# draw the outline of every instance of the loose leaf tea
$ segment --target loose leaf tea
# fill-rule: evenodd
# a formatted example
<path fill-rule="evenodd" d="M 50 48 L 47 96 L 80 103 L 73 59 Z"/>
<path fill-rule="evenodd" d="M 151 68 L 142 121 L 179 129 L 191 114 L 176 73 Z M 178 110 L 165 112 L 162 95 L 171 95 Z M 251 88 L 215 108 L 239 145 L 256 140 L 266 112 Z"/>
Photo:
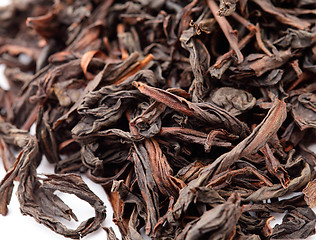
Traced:
<path fill-rule="evenodd" d="M 196 0 L 192 1 L 164 0 L 115 1 L 109 0 L 50 1 L 32 0 L 25 2 L 15 1 L 0 10 L 0 63 L 5 65 L 5 75 L 9 84 L 9 90 L 0 89 L 0 154 L 6 173 L 0 184 L 0 214 L 7 215 L 14 183 L 18 184 L 17 196 L 22 214 L 31 216 L 57 233 L 69 238 L 78 239 L 102 227 L 110 240 L 118 239 L 113 229 L 103 225 L 107 213 L 103 201 L 92 192 L 80 177 L 82 173 L 103 187 L 114 210 L 113 218 L 124 240 L 140 240 L 146 235 L 153 239 L 300 239 L 315 234 L 315 214 L 312 209 L 316 204 L 316 156 L 307 146 L 316 140 L 316 2 L 306 0 Z M 75 229 L 68 229 L 57 218 L 78 220 L 71 208 L 58 197 L 56 190 L 77 196 L 90 204 L 95 211 L 95 216 L 84 221 Z M 38 175 L 36 170 L 41 161 L 47 161 L 55 165 L 55 174 Z M 283 221 L 272 229 L 269 224 L 275 213 L 284 213 Z M 36 127 L 34 136 L 29 130 L 34 123 Z"/>

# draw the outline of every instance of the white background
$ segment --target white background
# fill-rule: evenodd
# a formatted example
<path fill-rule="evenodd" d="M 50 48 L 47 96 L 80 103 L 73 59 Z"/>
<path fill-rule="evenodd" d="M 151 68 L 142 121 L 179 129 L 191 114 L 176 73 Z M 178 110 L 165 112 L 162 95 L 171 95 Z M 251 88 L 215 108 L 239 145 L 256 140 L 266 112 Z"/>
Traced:
<path fill-rule="evenodd" d="M 24 216 L 20 213 L 18 200 L 15 194 L 17 188 L 18 182 L 15 182 L 15 187 L 13 191 L 13 195 L 9 207 L 9 211 L 8 215 L 4 217 L 0 214 L 0 235 L 1 239 L 10 239 L 41 240 L 46 239 L 63 240 L 68 239 L 55 233 L 43 225 L 37 223 L 32 217 Z M 94 210 L 85 202 L 72 195 L 68 194 L 60 193 L 59 196 L 71 207 L 78 218 L 79 222 L 61 220 L 61 222 L 70 228 L 76 228 L 81 221 L 94 216 Z M 103 225 L 108 227 L 111 226 L 114 230 L 117 236 L 121 239 L 119 231 L 116 225 L 112 221 L 113 211 L 105 193 L 101 186 L 94 183 L 86 177 L 82 176 L 84 180 L 91 190 L 102 199 L 107 207 L 107 217 Z M 38 168 L 36 172 L 45 174 L 49 173 L 53 173 L 54 166 L 48 163 L 46 159 L 44 159 Z M 83 238 L 86 240 L 106 240 L 106 234 L 104 230 L 101 229 Z M 3 73 L 4 66 L 0 64 L 0 86 L 7 89 L 7 85 Z M 282 214 L 275 214 L 275 220 L 271 221 L 269 225 L 273 226 L 277 223 L 281 223 Z M 0 180 L 4 177 L 5 171 L 1 159 L 0 160 Z M 0 5 L 5 5 L 11 1 L 8 0 L 1 0 Z M 308 240 L 316 240 L 316 236 L 308 237 Z M 316 153 L 316 144 L 312 148 Z M 316 212 L 316 208 L 312 209 Z"/>

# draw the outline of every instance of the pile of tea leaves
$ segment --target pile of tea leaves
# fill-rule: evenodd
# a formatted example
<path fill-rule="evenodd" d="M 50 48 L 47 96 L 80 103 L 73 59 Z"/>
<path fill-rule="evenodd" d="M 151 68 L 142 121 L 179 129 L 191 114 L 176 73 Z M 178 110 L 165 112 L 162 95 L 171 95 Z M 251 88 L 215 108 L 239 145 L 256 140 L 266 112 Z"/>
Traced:
<path fill-rule="evenodd" d="M 113 230 L 102 225 L 107 212 L 103 201 L 91 191 L 79 175 L 84 174 L 105 189 L 114 211 L 113 218 L 124 240 L 143 240 L 142 230 L 152 239 L 234 239 L 238 240 L 277 239 L 303 239 L 315 233 L 315 214 L 311 208 L 316 206 L 315 154 L 307 148 L 316 138 L 316 4 L 315 0 L 135 0 L 131 1 L 113 0 L 13 0 L 12 4 L 0 9 L 0 63 L 6 65 L 5 74 L 10 86 L 9 90 L 0 89 L 0 155 L 7 173 L 0 183 L 0 213 L 6 216 L 14 185 L 18 181 L 17 195 L 22 214 L 31 216 L 57 233 L 69 238 L 79 239 L 103 226 L 109 240 L 117 239 Z M 56 195 L 56 190 L 77 196 L 95 208 L 95 216 L 84 221 L 75 229 L 69 229 L 59 221 L 60 217 L 68 220 L 77 218 L 69 206 Z M 36 170 L 42 159 L 55 165 L 55 174 L 39 175 Z M 269 224 L 275 213 L 285 213 L 282 223 L 271 228 Z M 36 127 L 35 136 L 29 132 L 34 123 Z"/>

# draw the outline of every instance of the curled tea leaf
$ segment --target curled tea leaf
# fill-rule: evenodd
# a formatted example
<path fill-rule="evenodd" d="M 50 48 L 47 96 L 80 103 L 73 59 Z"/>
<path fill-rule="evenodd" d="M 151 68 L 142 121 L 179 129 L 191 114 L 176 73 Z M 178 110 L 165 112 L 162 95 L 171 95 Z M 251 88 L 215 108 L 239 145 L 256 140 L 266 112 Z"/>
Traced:
<path fill-rule="evenodd" d="M 240 89 L 233 88 L 227 87 L 222 87 L 211 93 L 211 101 L 217 105 L 218 106 L 223 108 L 230 113 L 235 116 L 240 114 L 250 109 L 255 105 L 256 101 L 256 100 L 252 95 L 252 94 L 244 90 Z"/>

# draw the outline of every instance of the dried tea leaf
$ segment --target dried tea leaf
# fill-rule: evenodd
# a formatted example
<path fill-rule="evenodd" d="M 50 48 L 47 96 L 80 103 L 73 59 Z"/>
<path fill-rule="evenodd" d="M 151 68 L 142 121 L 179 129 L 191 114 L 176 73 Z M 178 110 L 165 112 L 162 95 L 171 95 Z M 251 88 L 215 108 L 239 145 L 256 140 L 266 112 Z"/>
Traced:
<path fill-rule="evenodd" d="M 250 109 L 255 105 L 256 101 L 256 99 L 249 92 L 239 89 L 227 87 L 222 87 L 211 93 L 211 101 L 217 105 L 218 106 L 223 108 L 230 113 L 235 116 L 240 114 Z"/>
<path fill-rule="evenodd" d="M 293 192 L 298 190 L 307 184 L 311 179 L 311 170 L 308 164 L 305 164 L 303 169 L 301 171 L 299 176 L 293 179 L 292 178 L 285 189 L 281 184 L 275 184 L 272 186 L 265 186 L 261 188 L 255 192 L 245 199 L 245 201 L 260 201 L 273 198 L 284 196 L 286 194 L 290 192 Z"/>
<path fill-rule="evenodd" d="M 308 47 L 312 45 L 315 39 L 314 40 L 315 35 L 315 32 L 310 33 L 312 32 L 301 30 L 297 30 L 289 28 L 288 30 L 287 28 L 286 34 L 281 38 L 275 41 L 274 44 L 278 45 L 284 48 L 286 48 L 290 47 L 296 49 L 300 48 L 304 48 Z"/>
<path fill-rule="evenodd" d="M 205 237 L 215 239 L 232 239 L 235 234 L 235 226 L 241 214 L 242 210 L 240 204 L 239 195 L 234 194 L 226 201 L 228 202 L 217 206 L 203 213 L 203 215 L 198 219 L 188 223 L 179 237 L 178 235 L 178 239 L 200 239 Z"/>
<path fill-rule="evenodd" d="M 22 213 L 32 216 L 39 222 L 65 237 L 77 239 L 99 228 L 106 215 L 102 201 L 90 191 L 78 174 L 84 174 L 105 190 L 113 208 L 113 218 L 124 240 L 142 239 L 147 235 L 152 239 L 237 239 L 304 238 L 315 232 L 315 216 L 307 205 L 315 206 L 314 190 L 316 157 L 307 147 L 315 138 L 315 79 L 316 69 L 315 22 L 316 16 L 314 0 L 239 0 L 202 1 L 154 0 L 122 1 L 102 0 L 51 1 L 15 1 L 0 10 L 0 63 L 4 64 L 8 87 L 0 90 L 0 153 L 6 173 L 0 184 L 0 214 L 7 214 L 14 182 L 18 180 L 17 194 Z M 58 219 L 77 219 L 70 207 L 54 194 L 56 190 L 75 195 L 89 203 L 95 210 L 95 217 L 86 220 L 76 229 L 67 229 Z M 36 170 L 39 164 L 46 159 L 55 166 L 55 174 L 38 176 Z M 283 224 L 272 229 L 270 225 L 274 213 L 287 213 Z M 277 198 L 303 190 L 304 194 L 283 200 Z M 118 239 L 112 229 L 104 227 L 109 239 Z M 35 122 L 35 136 L 29 132 Z"/>
<path fill-rule="evenodd" d="M 305 93 L 300 95 L 294 103 L 293 105 L 292 112 L 294 118 L 299 127 L 303 130 L 310 128 L 316 128 L 316 95 L 311 93 Z"/>
<path fill-rule="evenodd" d="M 287 212 L 283 219 L 282 224 L 278 224 L 274 227 L 272 235 L 271 234 L 272 239 L 301 239 L 306 238 L 311 235 L 315 233 L 315 228 L 316 216 L 314 212 L 309 208 L 302 208 L 300 207 Z"/>
<path fill-rule="evenodd" d="M 230 15 L 235 11 L 237 2 L 239 1 L 237 0 L 221 0 L 220 2 L 218 14 L 221 16 L 228 16 Z"/>
<path fill-rule="evenodd" d="M 313 181 L 309 182 L 303 190 L 304 196 L 304 198 L 306 202 L 309 206 L 310 208 L 314 208 L 316 205 L 316 180 L 314 179 Z"/>

